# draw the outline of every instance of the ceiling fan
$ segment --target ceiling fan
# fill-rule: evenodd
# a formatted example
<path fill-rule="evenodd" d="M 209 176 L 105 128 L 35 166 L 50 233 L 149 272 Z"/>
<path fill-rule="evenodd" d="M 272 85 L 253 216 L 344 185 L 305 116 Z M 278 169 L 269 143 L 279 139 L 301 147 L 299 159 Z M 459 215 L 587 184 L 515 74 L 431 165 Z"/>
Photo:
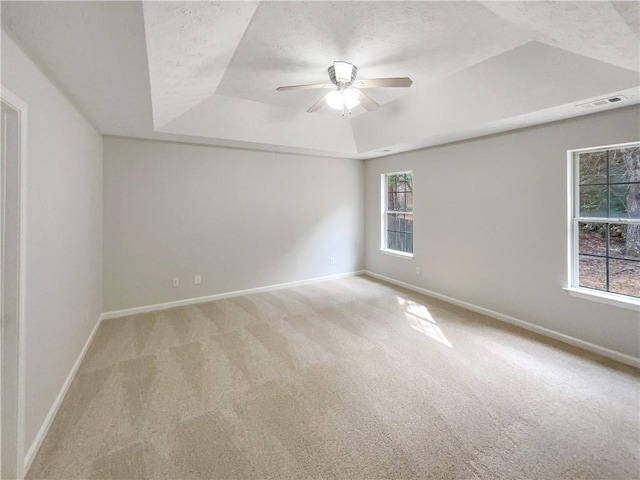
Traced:
<path fill-rule="evenodd" d="M 333 109 L 342 110 L 342 116 L 347 110 L 351 114 L 351 109 L 360 104 L 369 112 L 378 109 L 380 105 L 360 89 L 370 88 L 395 87 L 410 87 L 413 82 L 409 77 L 387 78 L 381 78 L 356 80 L 358 67 L 350 63 L 342 61 L 334 61 L 332 66 L 328 68 L 329 77 L 332 84 L 315 84 L 284 86 L 278 87 L 277 91 L 308 89 L 325 89 L 330 88 L 334 89 L 311 106 L 307 111 L 311 113 L 317 111 L 326 103 Z"/>

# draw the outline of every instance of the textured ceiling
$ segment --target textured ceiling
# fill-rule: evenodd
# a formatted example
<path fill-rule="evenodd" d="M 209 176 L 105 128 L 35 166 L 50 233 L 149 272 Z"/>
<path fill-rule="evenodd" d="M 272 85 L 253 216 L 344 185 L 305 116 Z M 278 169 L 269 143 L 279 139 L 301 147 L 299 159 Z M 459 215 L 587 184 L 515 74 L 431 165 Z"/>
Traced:
<path fill-rule="evenodd" d="M 197 2 L 2 2 L 2 23 L 102 133 L 355 158 L 367 158 L 589 113 L 577 104 L 623 92 L 627 101 L 599 109 L 614 108 L 640 102 L 639 2 L 377 2 L 253 2 L 249 1 Z M 279 85 L 328 82 L 327 68 L 336 59 L 357 64 L 359 78 L 410 76 L 415 83 L 408 89 L 370 89 L 368 93 L 383 106 L 372 113 L 357 106 L 347 118 L 326 107 L 311 115 L 305 110 L 327 91 L 317 90 L 275 92 Z"/>
<path fill-rule="evenodd" d="M 216 93 L 246 99 L 305 110 L 324 93 L 316 91 L 276 92 L 272 85 L 328 82 L 327 67 L 335 60 L 345 60 L 359 66 L 358 78 L 410 76 L 418 88 L 529 40 L 527 36 L 478 4 L 457 2 L 437 4 L 413 2 L 396 2 L 288 3 L 282 2 L 259 6 Z M 387 89 L 369 92 L 381 104 L 412 93 L 411 89 Z"/>
<path fill-rule="evenodd" d="M 153 100 L 154 126 L 159 127 L 188 110 L 215 93 L 218 86 L 257 7 L 257 2 L 224 2 L 220 3 L 200 2 L 150 2 L 143 5 L 151 93 Z"/>

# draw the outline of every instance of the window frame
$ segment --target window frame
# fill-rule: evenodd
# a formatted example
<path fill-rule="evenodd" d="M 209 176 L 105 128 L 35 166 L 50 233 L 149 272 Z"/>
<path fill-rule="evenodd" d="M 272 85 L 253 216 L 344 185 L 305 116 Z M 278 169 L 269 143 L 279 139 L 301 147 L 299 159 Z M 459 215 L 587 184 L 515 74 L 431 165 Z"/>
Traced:
<path fill-rule="evenodd" d="M 567 285 L 564 289 L 572 296 L 597 302 L 633 310 L 640 312 L 640 299 L 632 296 L 584 287 L 579 285 L 579 223 L 632 224 L 640 224 L 640 219 L 636 219 L 613 217 L 580 217 L 580 201 L 579 194 L 580 190 L 579 169 L 578 159 L 580 154 L 610 150 L 634 146 L 640 146 L 640 141 L 626 143 L 567 150 L 567 237 L 568 241 L 567 248 Z"/>
<path fill-rule="evenodd" d="M 397 171 L 382 173 L 381 176 L 380 188 L 381 194 L 381 239 L 379 251 L 386 254 L 406 259 L 413 259 L 415 248 L 414 238 L 415 228 L 412 232 L 412 253 L 405 252 L 388 248 L 387 237 L 387 229 L 388 225 L 387 220 L 387 214 L 391 212 L 387 211 L 388 205 L 387 177 L 392 175 L 411 174 L 411 180 L 413 203 L 415 207 L 414 184 L 415 177 L 413 170 L 405 170 L 403 171 Z M 410 214 L 413 220 L 414 218 L 415 220 L 414 209 L 410 212 L 396 212 L 394 213 Z M 416 225 L 414 221 L 412 225 Z"/>

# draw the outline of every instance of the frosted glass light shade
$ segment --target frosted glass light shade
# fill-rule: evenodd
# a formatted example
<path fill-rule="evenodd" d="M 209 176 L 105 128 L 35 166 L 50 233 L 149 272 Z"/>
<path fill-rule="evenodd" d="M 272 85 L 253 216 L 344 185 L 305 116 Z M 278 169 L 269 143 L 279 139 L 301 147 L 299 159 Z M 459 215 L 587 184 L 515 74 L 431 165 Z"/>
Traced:
<path fill-rule="evenodd" d="M 342 93 L 336 90 L 329 93 L 326 97 L 326 101 L 329 106 L 330 107 L 337 110 L 342 110 L 343 106 Z"/>
<path fill-rule="evenodd" d="M 326 97 L 326 101 L 329 106 L 330 107 L 336 110 L 342 110 L 344 106 L 345 109 L 350 110 L 359 104 L 359 92 L 355 89 L 351 88 L 347 88 L 341 92 L 337 90 L 329 93 Z"/>
<path fill-rule="evenodd" d="M 343 91 L 343 99 L 345 107 L 349 110 L 356 106 L 360 103 L 359 100 L 359 92 L 352 88 L 350 88 Z"/>

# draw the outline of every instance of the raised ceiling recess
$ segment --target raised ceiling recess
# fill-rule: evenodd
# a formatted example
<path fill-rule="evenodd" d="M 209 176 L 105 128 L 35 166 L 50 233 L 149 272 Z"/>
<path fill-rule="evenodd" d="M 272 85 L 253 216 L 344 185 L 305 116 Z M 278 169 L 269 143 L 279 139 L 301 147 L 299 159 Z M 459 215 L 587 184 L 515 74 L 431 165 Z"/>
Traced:
<path fill-rule="evenodd" d="M 638 2 L 414 2 L 250 2 L 161 2 L 19 2 L 2 1 L 2 24 L 103 134 L 107 134 L 354 158 L 369 158 L 638 103 L 640 88 Z M 324 83 L 339 91 L 339 68 L 357 75 L 343 86 L 360 90 L 358 79 L 410 77 L 412 88 L 393 88 L 372 84 L 364 96 L 340 99 L 352 112 L 344 116 L 330 108 L 321 108 L 328 99 L 319 89 L 276 90 L 280 85 Z M 327 74 L 328 65 L 333 67 L 336 83 Z M 306 111 L 317 105 L 312 115 Z"/>

